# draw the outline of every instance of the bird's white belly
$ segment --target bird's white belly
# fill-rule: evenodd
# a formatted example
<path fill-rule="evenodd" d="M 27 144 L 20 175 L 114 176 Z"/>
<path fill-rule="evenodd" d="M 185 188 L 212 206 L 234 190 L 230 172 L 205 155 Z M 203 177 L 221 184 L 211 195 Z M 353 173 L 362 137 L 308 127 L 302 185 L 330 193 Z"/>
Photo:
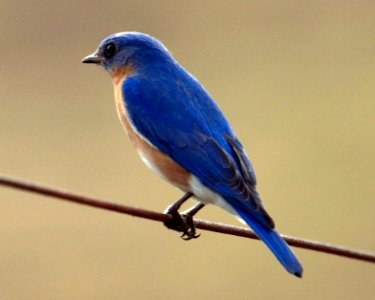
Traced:
<path fill-rule="evenodd" d="M 190 185 L 191 192 L 195 195 L 197 199 L 203 203 L 208 204 L 213 204 L 218 206 L 224 209 L 230 213 L 234 215 L 237 215 L 235 211 L 233 209 L 220 195 L 214 192 L 201 183 L 201 182 L 196 176 L 192 175 L 189 183 Z"/>
<path fill-rule="evenodd" d="M 166 180 L 170 182 L 186 192 L 190 192 L 201 202 L 205 204 L 213 204 L 218 206 L 224 209 L 235 216 L 236 214 L 232 207 L 218 194 L 214 192 L 202 184 L 200 180 L 195 176 L 191 174 L 189 179 L 187 183 L 183 186 L 176 184 L 176 182 L 171 182 L 169 174 L 166 174 L 164 170 L 161 170 L 158 164 L 155 164 L 154 160 L 150 159 L 147 154 L 139 151 L 139 154 L 143 162 L 152 170 L 161 177 Z"/>

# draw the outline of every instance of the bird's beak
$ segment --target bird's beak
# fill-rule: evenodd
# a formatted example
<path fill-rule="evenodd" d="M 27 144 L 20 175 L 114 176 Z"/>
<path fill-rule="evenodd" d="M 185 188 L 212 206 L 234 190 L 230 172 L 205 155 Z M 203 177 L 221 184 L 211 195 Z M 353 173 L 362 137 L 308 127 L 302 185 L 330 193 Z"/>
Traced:
<path fill-rule="evenodd" d="M 94 52 L 94 53 L 87 56 L 83 58 L 81 62 L 83 63 L 92 64 L 100 64 L 104 61 L 104 57 L 100 55 L 96 52 Z"/>

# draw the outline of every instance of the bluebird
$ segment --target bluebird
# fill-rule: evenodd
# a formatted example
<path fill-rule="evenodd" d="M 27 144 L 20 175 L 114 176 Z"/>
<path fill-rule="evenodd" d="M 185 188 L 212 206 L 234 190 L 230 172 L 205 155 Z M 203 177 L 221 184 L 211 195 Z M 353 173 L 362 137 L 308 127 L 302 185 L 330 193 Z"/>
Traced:
<path fill-rule="evenodd" d="M 206 204 L 215 204 L 243 220 L 268 247 L 288 272 L 302 278 L 303 269 L 300 262 L 287 244 L 275 229 L 275 223 L 266 211 L 256 188 L 256 176 L 252 165 L 241 143 L 222 112 L 201 83 L 178 63 L 165 46 L 158 40 L 146 34 L 135 32 L 124 32 L 111 35 L 104 39 L 94 53 L 84 58 L 82 62 L 101 66 L 110 74 L 113 82 L 116 107 L 119 118 L 130 139 L 144 163 L 163 178 L 185 192 L 184 196 L 168 208 L 167 212 L 173 216 L 172 221 L 164 223 L 167 227 L 180 231 L 186 239 L 197 238 L 191 217 Z M 180 205 L 192 196 L 199 202 L 182 217 L 178 212 Z"/>

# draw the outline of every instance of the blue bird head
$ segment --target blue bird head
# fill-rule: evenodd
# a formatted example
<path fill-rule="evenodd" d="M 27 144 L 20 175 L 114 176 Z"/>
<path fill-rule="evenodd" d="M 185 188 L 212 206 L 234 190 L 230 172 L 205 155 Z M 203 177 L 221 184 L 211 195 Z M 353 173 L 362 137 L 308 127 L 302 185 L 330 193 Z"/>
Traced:
<path fill-rule="evenodd" d="M 124 68 L 136 69 L 143 66 L 148 67 L 159 63 L 163 63 L 167 60 L 170 62 L 174 60 L 165 46 L 158 40 L 146 34 L 135 32 L 123 32 L 111 35 L 104 39 L 100 44 L 98 48 L 94 53 L 87 56 L 81 61 L 84 63 L 90 63 L 99 65 L 112 74 L 113 74 Z"/>

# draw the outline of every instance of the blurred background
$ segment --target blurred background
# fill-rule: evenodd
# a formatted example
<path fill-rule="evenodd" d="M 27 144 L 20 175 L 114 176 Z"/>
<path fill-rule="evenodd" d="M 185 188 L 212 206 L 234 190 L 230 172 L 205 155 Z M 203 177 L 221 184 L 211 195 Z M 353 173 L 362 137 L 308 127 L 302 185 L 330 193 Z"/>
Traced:
<path fill-rule="evenodd" d="M 160 211 L 180 196 L 181 192 L 159 179 L 142 164 L 120 126 L 115 109 L 111 79 L 102 69 L 79 63 L 84 56 L 94 51 L 101 40 L 111 33 L 130 30 L 146 32 L 160 39 L 181 63 L 205 85 L 229 119 L 247 149 L 257 172 L 260 194 L 281 233 L 338 244 L 360 249 L 375 250 L 375 138 L 375 1 L 145 1 L 8 1 L 0 0 L 0 105 L 0 172 L 110 200 Z M 166 230 L 162 224 L 21 192 L 0 187 L 0 299 L 317 299 L 375 299 L 375 266 L 370 264 L 300 249 L 294 250 L 305 267 L 304 279 L 300 280 L 288 275 L 266 248 L 256 241 L 206 232 L 197 240 L 185 242 L 180 239 L 178 233 Z M 199 214 L 199 218 L 241 225 L 220 208 L 209 207 Z"/>

